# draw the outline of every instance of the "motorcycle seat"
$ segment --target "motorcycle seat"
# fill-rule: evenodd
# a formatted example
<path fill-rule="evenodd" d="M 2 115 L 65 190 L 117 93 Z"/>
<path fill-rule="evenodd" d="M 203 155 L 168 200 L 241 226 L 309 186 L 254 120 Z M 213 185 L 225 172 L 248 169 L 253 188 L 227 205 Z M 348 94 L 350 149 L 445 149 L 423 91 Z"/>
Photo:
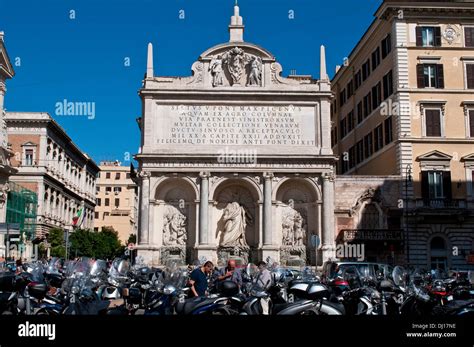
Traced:
<path fill-rule="evenodd" d="M 198 298 L 194 298 L 186 300 L 184 304 L 183 310 L 183 314 L 187 315 L 192 313 L 194 311 L 204 306 L 209 305 L 215 302 L 215 298 L 211 298 L 199 297 Z"/>

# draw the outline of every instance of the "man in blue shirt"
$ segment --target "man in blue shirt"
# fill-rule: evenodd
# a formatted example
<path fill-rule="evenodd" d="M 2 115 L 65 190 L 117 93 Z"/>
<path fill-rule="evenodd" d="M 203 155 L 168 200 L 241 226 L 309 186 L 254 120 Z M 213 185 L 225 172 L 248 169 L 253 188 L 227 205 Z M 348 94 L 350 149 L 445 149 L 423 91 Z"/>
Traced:
<path fill-rule="evenodd" d="M 211 261 L 207 261 L 204 265 L 196 269 L 191 273 L 189 283 L 191 287 L 191 290 L 195 297 L 205 296 L 208 286 L 208 281 L 207 281 L 209 274 L 213 272 L 214 266 Z"/>

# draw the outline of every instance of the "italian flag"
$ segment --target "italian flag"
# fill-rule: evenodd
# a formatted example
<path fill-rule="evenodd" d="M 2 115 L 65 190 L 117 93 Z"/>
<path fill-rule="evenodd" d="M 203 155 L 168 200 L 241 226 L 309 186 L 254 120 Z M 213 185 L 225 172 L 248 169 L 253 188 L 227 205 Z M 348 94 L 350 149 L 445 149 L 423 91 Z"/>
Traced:
<path fill-rule="evenodd" d="M 80 208 L 79 208 L 76 214 L 73 218 L 73 222 L 72 223 L 73 227 L 79 227 L 82 225 L 83 219 L 83 207 L 82 207 Z"/>

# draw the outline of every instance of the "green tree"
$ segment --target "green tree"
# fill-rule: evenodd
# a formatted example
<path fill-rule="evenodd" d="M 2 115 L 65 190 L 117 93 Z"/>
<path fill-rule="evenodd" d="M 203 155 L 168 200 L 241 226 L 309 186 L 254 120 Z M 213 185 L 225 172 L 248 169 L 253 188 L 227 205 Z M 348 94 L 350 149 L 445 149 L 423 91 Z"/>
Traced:
<path fill-rule="evenodd" d="M 48 243 L 51 245 L 51 251 L 50 255 L 53 257 L 65 257 L 65 252 L 66 252 L 64 244 L 64 231 L 58 228 L 54 228 L 49 231 L 47 238 Z"/>
<path fill-rule="evenodd" d="M 128 239 L 126 243 L 126 245 L 130 244 L 131 243 L 136 244 L 137 240 L 137 238 L 136 234 L 130 234 Z"/>
<path fill-rule="evenodd" d="M 71 243 L 71 254 L 82 256 L 93 257 L 99 259 L 111 259 L 122 254 L 124 250 L 124 246 L 122 246 L 118 237 L 118 233 L 111 227 L 104 227 L 100 232 L 96 232 L 89 230 L 79 229 L 73 232 L 70 237 Z"/>
<path fill-rule="evenodd" d="M 82 256 L 93 257 L 95 256 L 94 251 L 94 243 L 93 236 L 89 230 L 82 229 L 78 229 L 71 233 L 69 237 L 71 244 L 70 251 L 72 255 Z"/>

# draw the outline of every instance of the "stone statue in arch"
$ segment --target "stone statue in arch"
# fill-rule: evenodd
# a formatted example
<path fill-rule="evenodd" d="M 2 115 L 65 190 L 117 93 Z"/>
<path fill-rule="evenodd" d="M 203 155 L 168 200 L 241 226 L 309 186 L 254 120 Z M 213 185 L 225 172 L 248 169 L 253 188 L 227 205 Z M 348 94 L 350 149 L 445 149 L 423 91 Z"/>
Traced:
<path fill-rule="evenodd" d="M 305 222 L 300 212 L 291 209 L 283 216 L 282 227 L 282 244 L 285 246 L 305 246 L 305 241 L 306 235 Z"/>
<path fill-rule="evenodd" d="M 240 247 L 245 248 L 249 248 L 245 238 L 246 222 L 246 213 L 244 208 L 240 204 L 236 202 L 232 202 L 227 205 L 224 211 L 222 218 L 224 222 L 224 230 L 221 231 L 220 247 L 238 248 Z"/>
<path fill-rule="evenodd" d="M 212 79 L 212 83 L 213 87 L 222 86 L 223 84 L 223 67 L 222 69 L 223 60 L 221 55 L 219 55 L 211 61 L 209 69 L 210 73 L 211 71 Z"/>
<path fill-rule="evenodd" d="M 294 227 L 294 219 L 293 219 L 291 214 L 288 214 L 283 217 L 282 228 L 282 244 L 286 246 L 290 246 L 293 245 L 294 239 L 293 240 L 294 235 L 293 231 Z"/>
<path fill-rule="evenodd" d="M 304 222 L 303 218 L 299 212 L 297 212 L 294 217 L 294 231 L 295 245 L 298 246 L 304 246 L 304 241 L 306 237 L 306 231 L 304 227 Z"/>
<path fill-rule="evenodd" d="M 185 246 L 187 238 L 186 227 L 186 216 L 182 213 L 174 206 L 168 206 L 167 210 L 163 217 L 164 221 L 163 234 L 163 245 L 168 246 Z"/>

